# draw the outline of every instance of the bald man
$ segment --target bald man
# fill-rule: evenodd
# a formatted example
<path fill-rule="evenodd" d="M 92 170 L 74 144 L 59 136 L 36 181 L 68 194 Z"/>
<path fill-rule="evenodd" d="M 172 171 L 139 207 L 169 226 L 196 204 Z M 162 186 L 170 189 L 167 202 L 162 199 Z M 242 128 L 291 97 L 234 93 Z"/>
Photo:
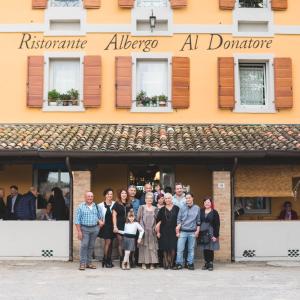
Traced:
<path fill-rule="evenodd" d="M 103 217 L 101 211 L 98 207 L 94 202 L 94 196 L 92 192 L 85 192 L 85 202 L 79 205 L 77 209 L 75 221 L 75 225 L 78 233 L 78 238 L 81 242 L 80 255 L 80 265 L 79 270 L 83 271 L 87 268 L 96 269 L 96 266 L 92 264 L 92 256 L 95 244 L 96 239 L 99 232 L 100 227 L 103 226 Z"/>

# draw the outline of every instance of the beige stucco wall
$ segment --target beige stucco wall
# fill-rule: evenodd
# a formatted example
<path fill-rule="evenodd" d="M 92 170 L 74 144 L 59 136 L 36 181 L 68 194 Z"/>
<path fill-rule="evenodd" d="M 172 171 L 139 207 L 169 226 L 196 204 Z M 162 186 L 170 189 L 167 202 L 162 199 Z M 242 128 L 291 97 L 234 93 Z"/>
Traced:
<path fill-rule="evenodd" d="M 115 56 L 124 55 L 130 55 L 134 52 L 142 52 L 142 50 L 111 50 L 104 50 L 115 33 L 89 33 L 79 38 L 88 41 L 86 48 L 78 53 L 85 55 L 102 55 L 102 102 L 100 108 L 90 108 L 82 112 L 44 112 L 40 109 L 26 108 L 27 57 L 31 55 L 44 55 L 50 52 L 57 52 L 57 50 L 49 50 L 18 49 L 22 38 L 22 33 L 8 33 L 0 32 L 1 55 L 0 60 L 0 80 L 5 83 L 1 90 L 2 103 L 1 107 L 2 117 L 1 122 L 29 122 L 108 123 L 213 123 L 298 123 L 300 111 L 299 99 L 300 95 L 300 87 L 297 83 L 300 77 L 300 58 L 298 54 L 300 47 L 300 40 L 298 35 L 278 35 L 268 38 L 259 38 L 273 41 L 272 47 L 268 49 L 231 49 L 207 50 L 210 40 L 210 34 L 198 34 L 198 48 L 190 51 L 187 46 L 184 51 L 180 51 L 189 34 L 174 34 L 173 36 L 157 37 L 130 37 L 130 41 L 149 39 L 158 39 L 158 47 L 149 53 L 162 53 L 167 52 L 174 56 L 189 56 L 191 64 L 190 109 L 181 109 L 168 113 L 133 113 L 126 109 L 115 109 Z M 218 102 L 217 58 L 223 56 L 232 56 L 239 53 L 256 54 L 271 54 L 277 57 L 291 57 L 293 62 L 294 106 L 292 110 L 283 110 L 274 114 L 256 114 L 234 113 L 228 110 L 219 110 Z M 200 0 L 190 0 L 187 8 L 174 10 L 174 24 L 205 24 L 213 26 L 220 24 L 232 24 L 232 11 L 223 11 L 218 8 L 218 1 L 206 1 L 204 6 Z M 3 32 L 6 24 L 43 24 L 45 10 L 31 10 L 31 0 L 12 0 L 0 2 L 0 18 Z M 131 20 L 130 9 L 120 9 L 117 4 L 117 0 L 102 1 L 102 8 L 87 10 L 87 23 L 92 24 L 130 24 Z M 275 25 L 298 25 L 299 21 L 298 12 L 300 8 L 300 1 L 294 0 L 289 0 L 289 10 L 281 12 L 274 12 Z M 224 40 L 242 40 L 246 38 L 233 38 L 228 34 L 222 34 Z M 68 39 L 73 37 L 44 37 L 48 40 Z M 30 33 L 38 39 L 44 38 L 43 33 Z M 196 33 L 191 38 L 195 49 Z M 62 54 L 73 50 L 60 50 Z M 120 41 L 122 33 L 118 35 Z"/>

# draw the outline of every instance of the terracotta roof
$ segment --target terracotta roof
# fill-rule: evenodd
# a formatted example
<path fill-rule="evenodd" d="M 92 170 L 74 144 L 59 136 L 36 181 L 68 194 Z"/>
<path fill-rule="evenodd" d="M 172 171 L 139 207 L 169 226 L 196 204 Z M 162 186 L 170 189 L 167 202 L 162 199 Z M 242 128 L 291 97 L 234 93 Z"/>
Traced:
<path fill-rule="evenodd" d="M 218 125 L 212 124 L 204 125 L 190 124 L 180 125 L 136 125 L 76 124 L 9 124 L 0 126 L 0 152 L 17 151 L 78 152 L 86 151 L 99 153 L 106 152 L 195 152 L 244 152 L 261 151 L 300 152 L 300 125 Z"/>

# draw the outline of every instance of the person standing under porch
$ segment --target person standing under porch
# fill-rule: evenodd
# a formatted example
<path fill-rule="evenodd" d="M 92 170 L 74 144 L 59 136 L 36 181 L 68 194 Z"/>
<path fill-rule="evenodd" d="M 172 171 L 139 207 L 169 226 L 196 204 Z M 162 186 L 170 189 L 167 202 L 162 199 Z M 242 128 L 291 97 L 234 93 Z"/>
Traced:
<path fill-rule="evenodd" d="M 141 206 L 140 207 L 138 213 L 137 220 L 144 229 L 145 233 L 144 232 L 144 237 L 142 242 L 139 246 L 139 263 L 142 264 L 142 268 L 146 271 L 146 265 L 150 265 L 150 269 L 152 270 L 154 269 L 154 265 L 158 263 L 158 254 L 157 256 L 158 244 L 155 230 L 156 224 L 156 217 L 158 210 L 155 206 L 152 205 L 154 197 L 152 192 L 145 195 L 145 200 L 146 204 Z"/>
<path fill-rule="evenodd" d="M 146 204 L 145 201 L 145 196 L 147 193 L 151 193 L 152 191 L 152 187 L 151 183 L 147 182 L 149 183 L 145 183 L 144 187 L 144 191 L 140 198 L 140 205 L 144 205 Z M 154 205 L 154 200 L 153 203 Z"/>
<path fill-rule="evenodd" d="M 199 206 L 194 204 L 194 196 L 190 193 L 186 193 L 186 203 L 179 210 L 177 219 L 176 236 L 178 237 L 177 248 L 177 252 L 176 265 L 175 269 L 179 270 L 183 268 L 183 254 L 186 242 L 186 240 L 188 244 L 187 263 L 187 268 L 190 270 L 194 270 L 194 255 L 196 240 L 198 237 L 200 229 L 200 210 Z"/>
<path fill-rule="evenodd" d="M 121 267 L 123 259 L 123 236 L 121 232 L 124 231 L 125 224 L 127 216 L 129 211 L 133 212 L 133 208 L 131 204 L 129 201 L 127 191 L 126 189 L 122 189 L 118 194 L 118 199 L 114 206 L 113 207 L 113 230 L 116 235 L 116 237 L 118 241 L 118 248 L 120 260 L 120 267 Z"/>
<path fill-rule="evenodd" d="M 100 238 L 104 239 L 104 251 L 103 249 L 104 255 L 103 253 L 102 267 L 111 268 L 115 265 L 112 264 L 112 244 L 114 237 L 113 227 L 112 212 L 115 202 L 114 200 L 113 202 L 113 191 L 111 188 L 107 188 L 103 193 L 105 200 L 99 204 L 99 208 L 103 217 L 104 221 L 104 225 L 103 226 L 100 230 L 99 235 Z"/>
<path fill-rule="evenodd" d="M 132 185 L 129 185 L 128 190 L 129 203 L 131 203 L 134 213 L 136 219 L 137 217 L 138 212 L 140 205 L 140 200 L 136 198 L 137 191 L 136 186 Z M 136 237 L 136 247 L 134 253 L 131 253 L 130 256 L 130 263 L 131 267 L 135 267 L 138 263 L 138 259 L 139 249 L 137 246 L 137 244 L 138 234 Z"/>
<path fill-rule="evenodd" d="M 178 206 L 173 205 L 172 200 L 172 195 L 169 193 L 165 193 L 164 197 L 166 205 L 159 210 L 157 218 L 157 224 L 156 228 L 157 232 L 157 236 L 159 239 L 159 248 L 163 255 L 163 265 L 164 269 L 169 269 L 173 268 L 177 245 L 176 228 L 177 222 L 177 218 L 179 210 Z"/>
<path fill-rule="evenodd" d="M 22 196 L 18 191 L 18 187 L 16 185 L 12 185 L 11 187 L 10 185 L 10 194 L 7 198 L 6 205 L 6 220 L 17 220 L 15 212 L 15 207 L 18 203 L 21 200 Z"/>
<path fill-rule="evenodd" d="M 183 186 L 182 183 L 176 183 L 175 186 L 175 193 L 173 197 L 173 204 L 179 207 L 180 209 L 186 202 L 186 198 L 183 190 Z"/>
<path fill-rule="evenodd" d="M 202 268 L 202 270 L 206 270 L 213 271 L 214 251 L 220 250 L 219 240 L 220 222 L 220 218 L 218 212 L 214 209 L 213 200 L 209 197 L 205 197 L 203 201 L 204 206 L 200 211 L 200 249 L 203 250 L 203 254 L 205 262 L 205 264 Z M 201 235 L 207 235 L 208 237 L 207 241 L 201 238 Z"/>
<path fill-rule="evenodd" d="M 81 242 L 80 253 L 80 265 L 79 270 L 85 270 L 85 268 L 96 269 L 96 266 L 92 264 L 92 256 L 95 244 L 96 239 L 100 228 L 103 224 L 103 218 L 101 212 L 97 207 L 97 206 L 94 202 L 94 196 L 92 192 L 87 192 L 85 195 L 85 202 L 79 205 L 77 209 L 75 220 L 75 225 L 77 230 L 78 238 Z"/>

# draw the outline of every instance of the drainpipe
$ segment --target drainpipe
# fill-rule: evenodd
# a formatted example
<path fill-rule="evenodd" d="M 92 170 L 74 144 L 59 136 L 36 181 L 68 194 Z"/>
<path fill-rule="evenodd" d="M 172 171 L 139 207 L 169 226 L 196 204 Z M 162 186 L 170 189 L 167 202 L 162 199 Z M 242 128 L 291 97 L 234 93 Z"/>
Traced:
<path fill-rule="evenodd" d="M 231 260 L 234 261 L 235 261 L 235 224 L 234 207 L 235 189 L 235 175 L 238 164 L 238 158 L 236 157 L 235 156 L 233 166 L 231 172 Z"/>
<path fill-rule="evenodd" d="M 69 157 L 67 156 L 65 160 L 65 163 L 69 174 L 70 180 L 70 200 L 69 219 L 69 261 L 73 261 L 73 176 L 70 161 Z"/>

